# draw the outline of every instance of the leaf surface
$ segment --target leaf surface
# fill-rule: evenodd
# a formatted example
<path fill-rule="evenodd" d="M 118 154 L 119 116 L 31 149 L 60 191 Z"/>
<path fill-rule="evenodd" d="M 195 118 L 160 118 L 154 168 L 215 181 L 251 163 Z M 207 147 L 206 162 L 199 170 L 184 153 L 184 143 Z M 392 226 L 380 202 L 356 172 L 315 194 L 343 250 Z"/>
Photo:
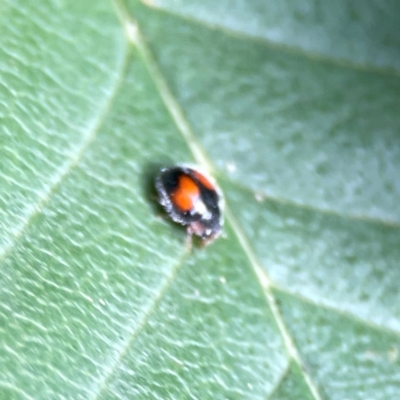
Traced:
<path fill-rule="evenodd" d="M 398 113 L 400 34 L 393 15 L 399 11 L 396 1 L 374 4 L 337 2 L 299 3 L 294 9 L 270 2 L 220 1 L 215 7 L 207 2 L 184 2 L 157 0 L 150 5 L 132 1 L 126 4 L 98 1 L 93 4 L 43 1 L 34 8 L 22 2 L 3 2 L 0 6 L 0 85 L 1 122 L 0 216 L 0 398 L 73 398 L 96 399 L 126 398 L 333 399 L 393 399 L 399 392 L 400 309 L 399 305 L 400 213 L 400 118 Z M 183 230 L 161 217 L 151 186 L 158 166 L 179 162 L 198 162 L 212 171 L 226 194 L 225 236 L 206 248 L 187 249 Z"/>

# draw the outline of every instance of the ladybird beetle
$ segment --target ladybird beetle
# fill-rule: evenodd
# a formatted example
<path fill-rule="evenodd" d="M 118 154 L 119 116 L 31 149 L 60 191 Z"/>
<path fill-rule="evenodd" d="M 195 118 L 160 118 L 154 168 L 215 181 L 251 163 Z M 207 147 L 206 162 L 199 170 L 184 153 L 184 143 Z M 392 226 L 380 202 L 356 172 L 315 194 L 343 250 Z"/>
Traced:
<path fill-rule="evenodd" d="M 160 203 L 164 208 L 172 220 L 186 226 L 189 237 L 193 235 L 199 236 L 203 240 L 203 244 L 207 244 L 213 241 L 221 234 L 223 222 L 222 213 L 223 197 L 218 187 L 213 179 L 203 172 L 196 168 L 187 166 L 176 166 L 169 168 L 162 168 L 156 179 L 155 184 L 158 194 Z"/>

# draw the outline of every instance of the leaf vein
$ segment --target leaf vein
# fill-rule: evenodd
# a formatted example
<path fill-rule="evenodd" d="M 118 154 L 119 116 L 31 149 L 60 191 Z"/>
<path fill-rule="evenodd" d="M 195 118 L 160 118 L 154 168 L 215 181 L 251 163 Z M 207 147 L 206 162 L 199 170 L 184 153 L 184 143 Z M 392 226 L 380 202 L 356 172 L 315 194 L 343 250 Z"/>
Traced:
<path fill-rule="evenodd" d="M 10 255 L 17 244 L 24 236 L 33 222 L 36 216 L 40 215 L 43 210 L 57 190 L 74 169 L 78 166 L 87 150 L 96 138 L 99 130 L 108 114 L 114 100 L 123 83 L 123 78 L 126 74 L 127 66 L 129 58 L 129 50 L 126 50 L 120 66 L 120 70 L 118 74 L 113 87 L 110 91 L 110 95 L 104 105 L 101 109 L 92 127 L 85 136 L 76 150 L 63 165 L 55 175 L 52 181 L 42 193 L 38 195 L 38 201 L 31 209 L 25 220 L 19 226 L 14 229 L 14 233 L 11 239 L 0 251 L 0 265 Z"/>
<path fill-rule="evenodd" d="M 117 356 L 112 364 L 106 371 L 100 382 L 97 385 L 97 390 L 93 395 L 91 400 L 99 399 L 102 393 L 107 389 L 107 385 L 112 377 L 116 372 L 122 360 L 126 355 L 131 345 L 139 334 L 145 327 L 151 316 L 158 306 L 169 288 L 173 282 L 180 268 L 183 264 L 183 262 L 188 253 L 185 251 L 178 260 L 178 261 L 171 269 L 165 280 L 160 286 L 155 297 L 149 302 L 147 309 L 142 315 L 142 317 L 138 322 L 125 342 L 117 352 Z"/>
<path fill-rule="evenodd" d="M 230 182 L 234 184 L 237 188 L 249 193 L 255 197 L 261 197 L 261 201 L 269 201 L 278 205 L 294 207 L 294 208 L 302 210 L 321 214 L 332 217 L 336 217 L 341 219 L 345 219 L 373 224 L 382 225 L 389 228 L 400 229 L 400 220 L 393 220 L 385 219 L 384 217 L 372 216 L 366 214 L 346 213 L 341 213 L 332 208 L 318 207 L 314 205 L 309 205 L 304 203 L 298 202 L 268 193 L 268 194 L 263 191 L 258 190 L 246 185 L 242 181 L 230 179 Z M 213 175 L 226 179 L 226 178 L 217 172 Z"/>
<path fill-rule="evenodd" d="M 161 13 L 185 20 L 190 22 L 210 29 L 219 30 L 233 36 L 244 39 L 264 44 L 268 48 L 280 50 L 307 58 L 317 62 L 325 62 L 335 66 L 342 67 L 358 71 L 371 72 L 384 76 L 389 76 L 400 77 L 400 72 L 394 66 L 382 66 L 358 62 L 350 60 L 347 58 L 336 58 L 325 55 L 317 51 L 307 50 L 295 46 L 291 44 L 285 44 L 281 42 L 275 42 L 261 35 L 254 35 L 241 30 L 236 31 L 220 23 L 207 21 L 193 16 L 181 14 L 168 9 L 159 7 L 146 1 L 146 5 L 155 10 Z"/>
<path fill-rule="evenodd" d="M 212 164 L 208 159 L 204 151 L 193 135 L 191 128 L 184 115 L 178 103 L 171 92 L 163 76 L 159 70 L 139 31 L 138 27 L 135 25 L 134 35 L 130 38 L 138 50 L 153 80 L 166 107 L 198 163 L 208 170 L 213 170 Z M 271 292 L 269 279 L 257 260 L 241 228 L 227 207 L 226 212 L 227 219 L 233 227 L 237 237 L 257 276 L 263 289 L 268 304 L 273 314 L 285 343 L 286 348 L 289 354 L 299 366 L 303 372 L 305 380 L 311 392 L 316 400 L 323 400 L 318 391 L 317 387 L 305 368 L 298 351 L 286 327 L 275 300 Z M 132 22 L 128 20 L 126 28 L 127 32 L 132 31 Z"/>
<path fill-rule="evenodd" d="M 272 283 L 271 288 L 288 295 L 293 297 L 297 300 L 307 304 L 333 312 L 345 318 L 351 319 L 356 321 L 361 324 L 365 325 L 372 329 L 382 331 L 390 334 L 400 338 L 400 331 L 390 327 L 363 318 L 356 314 L 350 311 L 336 308 L 332 305 L 325 303 L 318 303 L 314 300 L 292 291 L 284 287 Z"/>
<path fill-rule="evenodd" d="M 288 363 L 284 369 L 282 370 L 280 375 L 276 381 L 269 394 L 267 395 L 266 400 L 268 400 L 272 398 L 279 388 L 288 374 L 290 369 L 290 362 L 288 362 Z"/>

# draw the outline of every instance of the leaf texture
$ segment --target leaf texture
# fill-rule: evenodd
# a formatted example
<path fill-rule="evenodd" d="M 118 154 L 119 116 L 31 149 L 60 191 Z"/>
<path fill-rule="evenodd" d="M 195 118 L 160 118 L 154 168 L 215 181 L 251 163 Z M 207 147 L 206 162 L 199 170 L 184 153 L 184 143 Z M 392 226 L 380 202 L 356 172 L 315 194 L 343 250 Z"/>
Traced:
<path fill-rule="evenodd" d="M 397 103 L 400 93 L 400 31 L 394 17 L 400 11 L 397 2 L 300 2 L 295 4 L 258 1 L 184 2 L 171 0 L 81 3 L 44 0 L 34 6 L 17 0 L 0 3 L 0 218 L 0 399 L 75 398 L 80 399 L 394 399 L 400 391 L 400 315 L 398 282 L 400 278 L 400 120 Z M 224 190 L 226 205 L 224 236 L 208 247 L 187 249 L 184 230 L 163 218 L 154 198 L 153 181 L 158 167 L 178 162 L 196 162 L 211 170 Z"/>

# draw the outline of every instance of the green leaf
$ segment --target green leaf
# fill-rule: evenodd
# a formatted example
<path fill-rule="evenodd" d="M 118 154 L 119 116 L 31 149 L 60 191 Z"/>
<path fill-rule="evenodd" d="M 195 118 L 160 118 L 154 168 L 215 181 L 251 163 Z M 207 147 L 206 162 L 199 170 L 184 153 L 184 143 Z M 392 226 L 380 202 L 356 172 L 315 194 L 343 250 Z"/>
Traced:
<path fill-rule="evenodd" d="M 397 110 L 400 91 L 400 31 L 396 17 L 400 11 L 399 3 L 387 0 L 378 4 L 334 2 L 283 4 L 267 1 L 193 2 L 158 0 L 146 5 L 134 0 L 127 3 L 43 1 L 35 5 L 20 1 L 0 3 L 0 372 L 0 398 L 165 399 L 395 399 L 400 390 L 400 318 L 399 291 L 400 267 L 400 115 Z M 196 162 L 211 170 L 225 192 L 225 235 L 206 248 L 187 249 L 184 229 L 163 218 L 154 198 L 153 181 L 156 167 L 177 162 Z"/>

